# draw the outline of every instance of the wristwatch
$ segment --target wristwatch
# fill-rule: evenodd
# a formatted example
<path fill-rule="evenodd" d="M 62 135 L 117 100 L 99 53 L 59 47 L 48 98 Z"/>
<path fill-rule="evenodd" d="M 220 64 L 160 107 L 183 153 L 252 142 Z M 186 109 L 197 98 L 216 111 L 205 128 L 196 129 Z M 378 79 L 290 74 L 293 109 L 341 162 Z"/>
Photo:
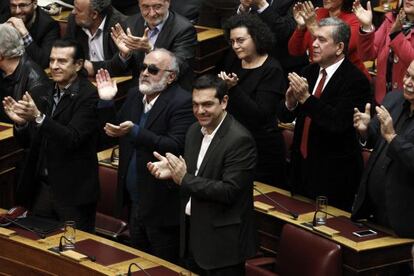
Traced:
<path fill-rule="evenodd" d="M 45 117 L 45 115 L 40 112 L 35 116 L 35 121 L 37 124 L 41 124 L 43 121 Z"/>

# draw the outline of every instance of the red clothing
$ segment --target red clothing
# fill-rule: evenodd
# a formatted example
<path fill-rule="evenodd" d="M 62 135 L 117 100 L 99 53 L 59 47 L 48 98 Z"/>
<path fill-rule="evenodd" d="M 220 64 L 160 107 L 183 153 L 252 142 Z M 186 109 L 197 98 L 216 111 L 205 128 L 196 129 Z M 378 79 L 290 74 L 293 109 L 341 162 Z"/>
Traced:
<path fill-rule="evenodd" d="M 370 79 L 370 76 L 360 57 L 358 53 L 357 46 L 358 37 L 359 29 L 359 22 L 356 16 L 352 13 L 341 12 L 338 17 L 338 18 L 342 20 L 348 24 L 351 30 L 351 34 L 348 51 L 347 55 L 350 61 L 355 65 Z M 313 40 L 310 33 L 306 29 L 302 30 L 296 29 L 289 41 L 288 45 L 289 53 L 294 56 L 297 56 L 305 54 L 306 50 L 309 50 L 309 58 L 312 63 L 312 46 Z M 329 17 L 329 11 L 324 8 L 320 8 L 316 10 L 317 21 Z"/>
<path fill-rule="evenodd" d="M 377 31 L 369 33 L 359 33 L 358 46 L 362 60 L 370 60 L 377 59 L 377 72 L 375 94 L 376 103 L 381 103 L 386 93 L 386 74 L 387 62 L 390 46 L 394 52 L 394 61 L 392 75 L 392 81 L 393 89 L 397 89 L 401 90 L 403 86 L 403 78 L 409 65 L 414 58 L 414 35 L 411 30 L 406 36 L 402 33 L 400 33 L 391 41 L 389 34 L 395 19 L 391 13 L 386 14 L 383 22 Z"/>

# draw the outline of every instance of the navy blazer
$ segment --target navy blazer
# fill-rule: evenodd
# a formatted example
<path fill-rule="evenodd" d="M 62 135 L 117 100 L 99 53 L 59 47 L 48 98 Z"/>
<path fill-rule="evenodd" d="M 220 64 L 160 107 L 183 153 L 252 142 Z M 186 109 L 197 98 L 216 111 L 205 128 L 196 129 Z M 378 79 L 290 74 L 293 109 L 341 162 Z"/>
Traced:
<path fill-rule="evenodd" d="M 386 170 L 385 187 L 385 204 L 388 211 L 388 217 L 391 227 L 397 235 L 407 238 L 414 238 L 414 222 L 412 218 L 414 217 L 414 181 L 414 120 L 411 120 L 406 130 L 402 133 L 398 133 L 388 146 L 386 153 L 386 166 L 382 169 Z M 376 161 L 379 155 L 386 145 L 386 142 L 381 135 L 379 122 L 376 116 L 370 121 L 368 141 L 371 145 L 375 145 L 363 175 L 356 200 L 353 208 L 352 219 L 370 218 L 372 211 L 367 195 L 367 191 L 369 176 Z M 389 112 L 392 118 L 394 126 L 402 111 L 405 100 L 401 91 L 389 93 L 384 99 L 383 104 Z"/>
<path fill-rule="evenodd" d="M 195 120 L 192 112 L 191 95 L 176 84 L 173 84 L 161 93 L 150 111 L 144 127 L 140 129 L 137 137 L 124 136 L 119 139 L 120 151 L 120 157 L 118 174 L 119 180 L 117 197 L 118 201 L 117 212 L 121 215 L 124 204 L 128 202 L 128 196 L 126 192 L 126 176 L 131 156 L 135 151 L 136 157 L 138 183 L 139 203 L 142 217 L 146 224 L 154 226 L 171 225 L 178 225 L 179 199 L 179 187 L 171 181 L 159 180 L 150 174 L 146 166 L 148 162 L 157 161 L 153 154 L 154 150 L 165 156 L 166 151 L 178 155 L 183 153 L 186 131 Z M 132 88 L 129 92 L 126 100 L 116 116 L 117 123 L 129 120 L 138 124 L 143 110 L 142 95 L 137 88 Z M 108 111 L 114 116 L 114 110 Z"/>

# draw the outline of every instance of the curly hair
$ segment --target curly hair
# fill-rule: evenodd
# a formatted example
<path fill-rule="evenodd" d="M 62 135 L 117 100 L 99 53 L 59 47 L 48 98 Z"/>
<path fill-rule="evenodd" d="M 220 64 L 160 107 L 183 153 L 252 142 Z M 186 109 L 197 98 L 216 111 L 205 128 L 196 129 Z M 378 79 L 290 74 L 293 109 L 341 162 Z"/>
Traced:
<path fill-rule="evenodd" d="M 269 28 L 258 16 L 250 14 L 240 14 L 230 17 L 223 25 L 225 38 L 229 41 L 230 39 L 230 34 L 231 30 L 241 27 L 246 27 L 247 31 L 252 38 L 256 47 L 257 53 L 261 55 L 268 53 L 272 48 L 275 43 L 275 38 L 273 34 Z"/>

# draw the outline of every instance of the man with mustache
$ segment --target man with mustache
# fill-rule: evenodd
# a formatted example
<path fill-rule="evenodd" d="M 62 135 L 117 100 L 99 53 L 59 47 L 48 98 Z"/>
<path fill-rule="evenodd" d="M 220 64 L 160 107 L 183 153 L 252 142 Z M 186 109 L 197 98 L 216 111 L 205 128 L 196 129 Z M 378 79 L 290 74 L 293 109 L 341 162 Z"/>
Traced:
<path fill-rule="evenodd" d="M 295 73 L 290 73 L 288 77 L 290 85 L 286 93 L 286 102 L 281 105 L 282 111 L 278 118 L 284 122 L 290 122 L 296 119 L 292 149 L 292 171 L 291 178 L 292 192 L 306 196 L 313 199 L 320 195 L 327 196 L 330 204 L 345 210 L 350 210 L 363 169 L 362 158 L 352 119 L 354 107 L 362 108 L 370 99 L 370 85 L 367 79 L 346 57 L 350 35 L 350 27 L 338 18 L 328 18 L 320 21 L 315 33 L 313 48 L 314 63 L 304 69 L 301 76 Z"/>
<path fill-rule="evenodd" d="M 414 60 L 409 66 L 403 80 L 403 91 L 387 94 L 381 106 L 375 107 L 376 117 L 371 117 L 369 102 L 365 108 L 365 112 L 355 109 L 354 116 L 354 125 L 362 140 L 366 141 L 366 146 L 374 148 L 363 175 L 358 194 L 353 209 L 352 219 L 366 218 L 394 230 L 398 236 L 406 238 L 414 238 L 414 223 L 411 219 L 414 215 L 414 203 L 412 199 L 414 195 L 413 179 L 414 175 L 414 118 L 413 114 L 414 106 Z"/>
<path fill-rule="evenodd" d="M 131 89 L 121 109 L 115 114 L 114 109 L 103 105 L 110 105 L 117 91 L 116 85 L 111 79 L 107 70 L 99 70 L 97 76 L 98 91 L 101 99 L 100 108 L 100 115 L 108 117 L 101 120 L 108 122 L 115 116 L 115 122 L 105 124 L 104 130 L 109 137 L 119 138 L 120 154 L 118 177 L 118 212 L 122 212 L 124 204 L 129 203 L 130 221 L 129 227 L 132 246 L 172 262 L 178 262 L 179 242 L 179 188 L 171 181 L 158 180 L 150 174 L 146 168 L 147 162 L 154 161 L 153 150 L 162 153 L 171 152 L 175 154 L 182 154 L 184 149 L 185 133 L 194 120 L 191 109 L 191 95 L 180 87 L 175 81 L 179 73 L 179 68 L 176 56 L 166 49 L 156 49 L 146 55 L 141 67 L 141 72 L 139 76 L 139 87 Z"/>

